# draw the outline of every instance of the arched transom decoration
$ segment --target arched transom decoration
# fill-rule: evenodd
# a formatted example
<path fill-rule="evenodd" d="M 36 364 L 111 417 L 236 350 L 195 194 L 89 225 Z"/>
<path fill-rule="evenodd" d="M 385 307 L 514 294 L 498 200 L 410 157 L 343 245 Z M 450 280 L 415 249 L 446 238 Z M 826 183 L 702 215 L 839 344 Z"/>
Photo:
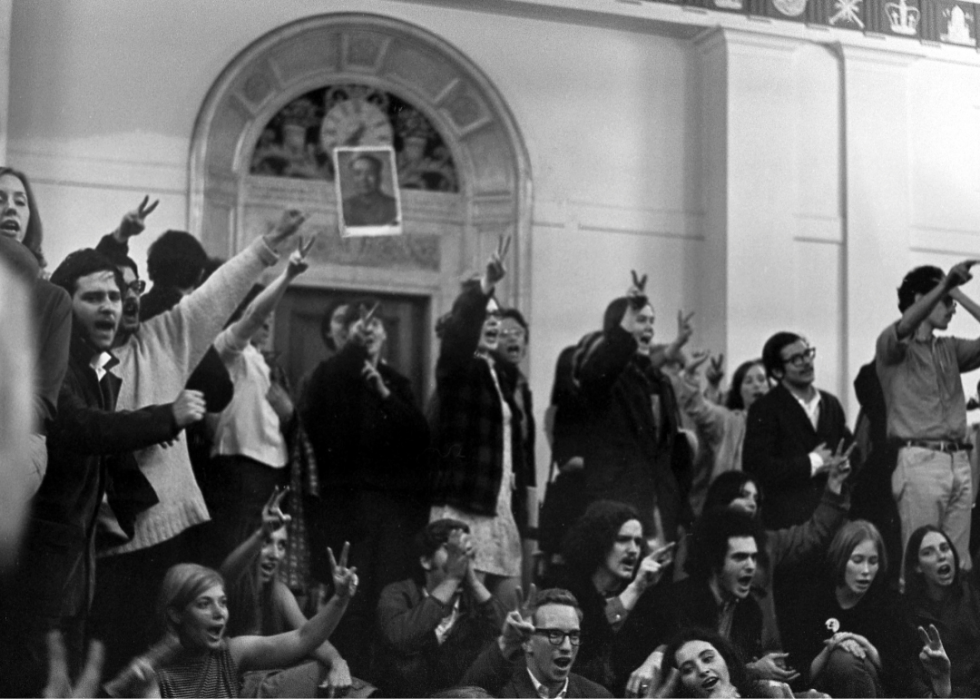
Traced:
<path fill-rule="evenodd" d="M 499 292 L 504 301 L 527 306 L 529 283 L 530 178 L 527 154 L 512 115 L 488 78 L 457 49 L 423 29 L 384 16 L 345 13 L 318 16 L 288 24 L 258 39 L 235 58 L 214 83 L 198 117 L 192 145 L 190 227 L 213 253 L 231 255 L 273 225 L 284 206 L 298 206 L 309 214 L 306 230 L 317 234 L 312 268 L 303 278 L 310 285 L 424 295 L 432 299 L 432 318 L 448 309 L 463 274 L 476 269 L 495 247 L 498 234 L 515 235 L 509 278 Z M 340 238 L 337 224 L 337 204 L 328 149 L 353 138 L 383 141 L 387 135 L 398 153 L 404 235 L 384 238 Z M 374 121 L 346 118 L 354 111 L 367 111 Z"/>

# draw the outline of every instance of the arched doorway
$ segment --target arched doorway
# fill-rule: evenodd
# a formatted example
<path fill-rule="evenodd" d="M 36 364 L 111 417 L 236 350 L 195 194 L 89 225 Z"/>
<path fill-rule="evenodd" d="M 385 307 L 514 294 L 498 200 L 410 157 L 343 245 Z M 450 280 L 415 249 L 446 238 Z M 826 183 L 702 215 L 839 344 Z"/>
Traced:
<path fill-rule="evenodd" d="M 409 314 L 427 325 L 421 360 L 427 375 L 434 359 L 429 351 L 435 319 L 450 307 L 462 276 L 477 269 L 496 244 L 498 234 L 515 236 L 509 277 L 497 292 L 504 303 L 529 307 L 531 181 L 527 153 L 513 116 L 488 78 L 462 52 L 424 29 L 380 15 L 343 13 L 311 17 L 280 27 L 252 43 L 227 66 L 210 90 L 195 124 L 191 155 L 190 228 L 214 254 L 232 255 L 275 223 L 283 206 L 297 206 L 309 214 L 305 230 L 317 234 L 309 271 L 299 280 L 305 287 L 335 294 L 370 292 L 418 303 Z M 339 138 L 383 138 L 389 132 L 401 165 L 424 155 L 431 163 L 420 187 L 401 189 L 404 234 L 398 238 L 341 239 L 337 223 L 337 201 L 324 153 Z M 417 131 L 434 138 L 423 148 Z M 397 119 L 405 111 L 414 111 L 419 118 Z M 277 329 L 277 338 L 298 335 Z M 437 176 L 440 170 L 451 180 L 450 186 Z M 445 149 L 435 158 L 433 142 Z M 303 369 L 289 366 L 294 377 Z M 387 109 L 396 102 L 402 112 Z"/>

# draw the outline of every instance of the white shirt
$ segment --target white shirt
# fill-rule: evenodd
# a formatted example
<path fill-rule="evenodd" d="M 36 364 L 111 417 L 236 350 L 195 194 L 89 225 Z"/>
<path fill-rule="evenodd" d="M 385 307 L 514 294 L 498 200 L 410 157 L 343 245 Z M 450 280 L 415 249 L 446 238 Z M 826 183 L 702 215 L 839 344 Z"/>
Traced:
<path fill-rule="evenodd" d="M 821 397 L 819 390 L 814 389 L 813 396 L 810 400 L 801 399 L 796 393 L 792 393 L 794 397 L 804 410 L 815 431 L 819 422 Z M 809 455 L 811 466 L 811 477 L 815 475 L 819 469 L 824 463 L 823 459 L 815 453 L 811 452 Z"/>
<path fill-rule="evenodd" d="M 564 699 L 567 695 L 569 679 L 567 677 L 561 690 L 552 698 L 548 688 L 539 682 L 528 667 L 527 671 L 531 679 L 533 685 L 540 699 Z"/>
<path fill-rule="evenodd" d="M 270 371 L 261 353 L 246 340 L 243 347 L 241 338 L 235 338 L 232 326 L 222 332 L 215 341 L 215 347 L 224 362 L 234 386 L 234 395 L 232 400 L 220 415 L 214 439 L 213 455 L 239 455 L 246 456 L 272 468 L 284 468 L 288 461 L 288 452 L 281 430 L 279 418 L 266 397 L 271 385 Z"/>
<path fill-rule="evenodd" d="M 107 352 L 101 352 L 93 357 L 90 363 L 91 367 L 96 374 L 98 381 L 100 382 L 108 372 L 105 366 L 114 358 Z"/>

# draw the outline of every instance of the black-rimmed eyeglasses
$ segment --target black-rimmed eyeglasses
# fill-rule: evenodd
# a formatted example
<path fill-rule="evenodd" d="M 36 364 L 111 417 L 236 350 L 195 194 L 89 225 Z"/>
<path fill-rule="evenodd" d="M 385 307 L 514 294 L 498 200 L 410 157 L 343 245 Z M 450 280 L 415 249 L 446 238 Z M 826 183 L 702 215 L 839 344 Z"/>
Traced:
<path fill-rule="evenodd" d="M 146 286 L 146 282 L 143 280 L 135 280 L 125 285 L 126 290 L 132 291 L 137 294 L 142 294 L 145 290 Z"/>
<path fill-rule="evenodd" d="M 533 633 L 547 636 L 550 643 L 554 646 L 559 646 L 563 644 L 565 638 L 567 637 L 573 646 L 577 646 L 581 644 L 581 631 L 577 630 L 565 631 L 560 629 L 536 628 Z"/>
<path fill-rule="evenodd" d="M 795 354 L 794 354 L 789 357 L 784 359 L 784 363 L 793 365 L 795 367 L 802 367 L 806 361 L 813 361 L 816 355 L 816 347 L 810 347 L 803 351 Z"/>

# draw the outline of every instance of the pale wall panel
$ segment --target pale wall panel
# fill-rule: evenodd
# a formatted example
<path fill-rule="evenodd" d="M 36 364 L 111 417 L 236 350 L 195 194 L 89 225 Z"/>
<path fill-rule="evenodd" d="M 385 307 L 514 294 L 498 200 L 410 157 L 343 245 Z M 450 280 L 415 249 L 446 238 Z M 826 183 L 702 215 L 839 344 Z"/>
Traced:
<path fill-rule="evenodd" d="M 838 244 L 818 242 L 796 241 L 794 245 L 795 280 L 794 297 L 796 313 L 796 326 L 789 328 L 778 328 L 797 332 L 805 336 L 818 350 L 815 367 L 817 386 L 838 396 L 847 410 L 848 423 L 853 424 L 856 417 L 856 409 L 849 408 L 847 395 L 852 377 L 844 376 L 842 370 L 845 361 L 842 343 L 842 250 Z M 873 354 L 873 346 L 869 351 L 868 360 Z"/>

